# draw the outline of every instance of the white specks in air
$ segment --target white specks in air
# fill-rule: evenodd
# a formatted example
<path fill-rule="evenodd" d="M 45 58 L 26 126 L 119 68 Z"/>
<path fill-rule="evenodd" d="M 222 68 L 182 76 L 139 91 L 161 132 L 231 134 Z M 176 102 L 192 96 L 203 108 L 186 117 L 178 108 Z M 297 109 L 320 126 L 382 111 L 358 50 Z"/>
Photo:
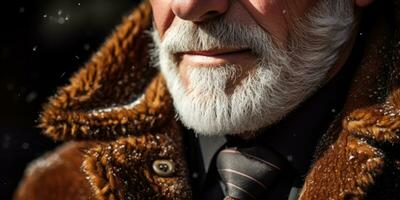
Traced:
<path fill-rule="evenodd" d="M 37 92 L 33 91 L 31 92 L 26 96 L 25 101 L 28 103 L 30 103 L 35 100 L 38 96 Z"/>
<path fill-rule="evenodd" d="M 65 13 L 62 9 L 58 9 L 55 16 L 48 14 L 46 14 L 46 13 L 42 15 L 44 20 L 49 20 L 49 22 L 55 23 L 60 25 L 64 24 L 71 19 L 70 15 Z"/>
<path fill-rule="evenodd" d="M 196 172 L 195 172 L 193 173 L 192 174 L 192 178 L 197 179 L 199 176 L 200 175 Z"/>
<path fill-rule="evenodd" d="M 30 145 L 29 143 L 25 142 L 21 145 L 21 148 L 25 150 L 29 149 Z"/>
<path fill-rule="evenodd" d="M 57 21 L 58 23 L 59 24 L 64 24 L 65 23 L 65 19 L 61 17 L 60 18 L 59 17 Z"/>
<path fill-rule="evenodd" d="M 25 12 L 25 7 L 20 7 L 19 10 L 20 15 L 21 14 Z"/>
<path fill-rule="evenodd" d="M 88 44 L 84 44 L 83 48 L 85 51 L 89 51 L 90 49 L 90 45 Z"/>

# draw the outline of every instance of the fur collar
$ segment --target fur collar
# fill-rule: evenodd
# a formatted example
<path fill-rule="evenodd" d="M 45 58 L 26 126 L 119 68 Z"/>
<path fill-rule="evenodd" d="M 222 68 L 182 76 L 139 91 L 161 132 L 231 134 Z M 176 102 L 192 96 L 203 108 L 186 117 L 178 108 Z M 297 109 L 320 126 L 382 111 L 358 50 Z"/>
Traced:
<path fill-rule="evenodd" d="M 389 167 L 397 169 L 397 175 L 400 168 L 399 156 L 388 152 L 398 152 L 400 139 L 400 121 L 399 54 L 399 34 L 398 30 L 399 20 L 398 16 L 399 4 L 396 0 L 392 2 L 377 2 L 365 14 L 370 23 L 365 33 L 366 41 L 361 64 L 358 68 L 345 104 L 345 108 L 332 125 L 322 142 L 322 147 L 316 156 L 316 160 L 307 176 L 299 199 L 326 199 L 330 198 L 337 199 L 362 199 L 368 196 L 368 190 L 372 188 L 379 177 L 383 176 L 385 169 Z M 373 13 L 388 13 L 384 15 L 377 15 Z"/>

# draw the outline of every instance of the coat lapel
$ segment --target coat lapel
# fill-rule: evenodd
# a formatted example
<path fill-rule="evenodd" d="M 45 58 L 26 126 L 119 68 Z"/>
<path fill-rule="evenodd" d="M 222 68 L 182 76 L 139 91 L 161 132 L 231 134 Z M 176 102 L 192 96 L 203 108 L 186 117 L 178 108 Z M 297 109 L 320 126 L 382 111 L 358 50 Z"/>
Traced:
<path fill-rule="evenodd" d="M 400 114 L 399 65 L 398 59 L 399 49 L 397 24 L 390 24 L 386 16 L 375 16 L 375 19 L 365 34 L 366 42 L 362 63 L 359 68 L 350 90 L 344 110 L 335 121 L 323 142 L 323 147 L 318 154 L 317 159 L 307 176 L 299 199 L 363 199 L 369 196 L 368 192 L 382 175 L 384 171 L 396 158 L 390 156 L 386 146 L 399 146 Z M 397 175 L 400 171 L 399 162 L 397 164 Z M 375 10 L 376 13 L 383 13 L 383 11 Z"/>

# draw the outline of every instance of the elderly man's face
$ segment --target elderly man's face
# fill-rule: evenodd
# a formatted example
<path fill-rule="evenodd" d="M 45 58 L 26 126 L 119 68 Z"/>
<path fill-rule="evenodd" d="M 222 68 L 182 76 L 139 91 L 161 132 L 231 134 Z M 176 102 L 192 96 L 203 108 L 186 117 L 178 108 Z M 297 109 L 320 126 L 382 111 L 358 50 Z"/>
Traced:
<path fill-rule="evenodd" d="M 183 123 L 197 132 L 205 134 L 239 134 L 260 129 L 273 123 L 285 116 L 321 85 L 326 80 L 327 72 L 335 64 L 342 49 L 350 37 L 354 27 L 354 0 L 231 0 L 150 0 L 153 8 L 155 27 L 153 35 L 155 43 L 154 59 L 158 62 L 174 101 L 174 105 Z"/>

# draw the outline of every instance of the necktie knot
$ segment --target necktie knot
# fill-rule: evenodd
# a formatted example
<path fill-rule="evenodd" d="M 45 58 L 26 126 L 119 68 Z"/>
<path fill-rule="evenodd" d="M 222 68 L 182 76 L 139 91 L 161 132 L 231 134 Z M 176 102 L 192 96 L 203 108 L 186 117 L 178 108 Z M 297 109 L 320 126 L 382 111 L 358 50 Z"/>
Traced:
<path fill-rule="evenodd" d="M 272 185 L 276 180 L 282 170 L 283 165 L 283 161 L 280 156 L 264 147 L 258 146 L 242 148 L 228 148 L 220 151 L 217 156 L 217 168 L 221 178 L 225 186 L 225 191 L 226 199 L 232 200 L 265 199 L 265 195 L 270 190 Z"/>

